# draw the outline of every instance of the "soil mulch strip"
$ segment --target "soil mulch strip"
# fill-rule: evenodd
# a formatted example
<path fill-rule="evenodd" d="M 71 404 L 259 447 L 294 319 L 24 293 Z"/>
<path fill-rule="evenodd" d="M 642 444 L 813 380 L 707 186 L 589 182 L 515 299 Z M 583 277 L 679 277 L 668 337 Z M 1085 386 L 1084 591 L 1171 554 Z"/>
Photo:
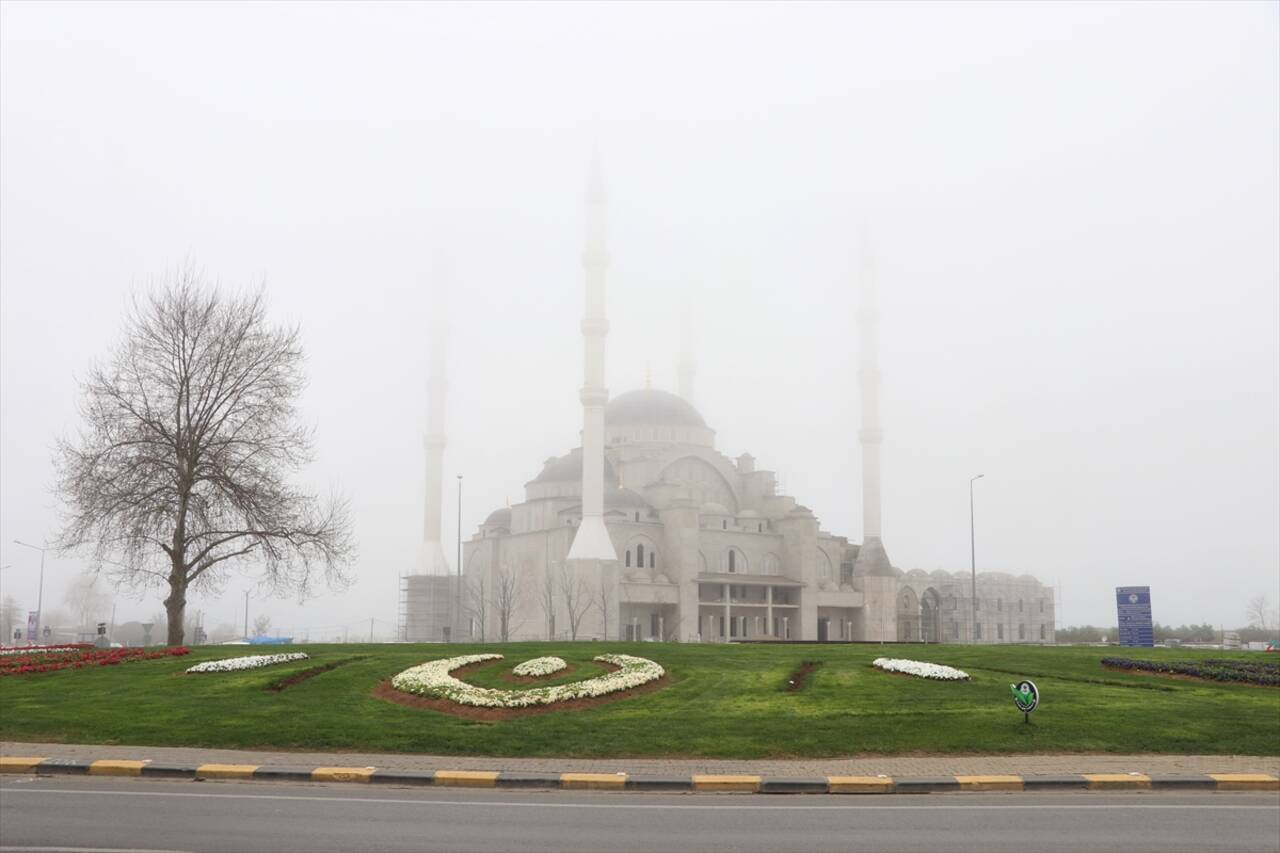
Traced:
<path fill-rule="evenodd" d="M 280 692 L 294 685 L 334 669 L 345 664 L 364 659 L 368 656 L 358 656 L 350 658 L 334 661 L 297 672 L 269 683 L 265 689 L 271 692 Z"/>
<path fill-rule="evenodd" d="M 821 662 L 809 661 L 803 661 L 798 669 L 790 675 L 786 689 L 786 692 L 791 693 L 798 692 L 808 687 L 812 679 L 812 675 L 815 670 L 821 666 Z"/>
<path fill-rule="evenodd" d="M 494 721 L 508 720 L 551 712 L 583 710 L 665 688 L 671 682 L 665 673 L 661 678 L 638 687 L 597 697 L 579 699 L 522 708 L 487 708 L 460 704 L 449 700 L 422 696 L 401 691 L 393 688 L 389 679 L 379 682 L 371 694 L 379 699 L 412 708 L 432 710 L 471 720 Z M 454 670 L 453 677 L 459 678 L 469 670 L 492 663 L 488 661 Z M 612 672 L 620 668 L 604 662 L 605 667 Z"/>

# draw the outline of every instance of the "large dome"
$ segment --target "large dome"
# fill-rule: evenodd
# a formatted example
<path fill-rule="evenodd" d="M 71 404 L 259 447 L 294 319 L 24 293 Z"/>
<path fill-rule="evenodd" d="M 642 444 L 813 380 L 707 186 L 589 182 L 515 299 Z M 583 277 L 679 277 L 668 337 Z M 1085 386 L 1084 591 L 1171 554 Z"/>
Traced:
<path fill-rule="evenodd" d="M 583 460 L 581 447 L 573 449 L 570 453 L 560 457 L 552 457 L 546 460 L 542 470 L 532 482 L 567 482 L 580 481 L 582 477 Z M 607 483 L 617 483 L 617 476 L 607 458 L 604 461 L 604 478 Z"/>
<path fill-rule="evenodd" d="M 703 418 L 690 403 L 678 395 L 658 389 L 642 389 L 624 393 L 610 400 L 605 411 L 605 420 L 607 425 L 672 425 L 706 427 Z"/>

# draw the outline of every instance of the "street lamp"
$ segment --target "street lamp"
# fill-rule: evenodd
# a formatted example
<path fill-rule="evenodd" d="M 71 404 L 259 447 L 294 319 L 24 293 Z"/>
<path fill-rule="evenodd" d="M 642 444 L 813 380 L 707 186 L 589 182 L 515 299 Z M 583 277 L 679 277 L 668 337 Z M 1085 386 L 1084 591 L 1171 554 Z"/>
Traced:
<path fill-rule="evenodd" d="M 976 480 L 984 477 L 982 473 L 971 478 L 969 482 L 970 499 L 971 543 L 971 644 L 976 644 L 976 616 L 978 600 L 976 594 L 976 550 L 974 532 L 974 498 L 973 485 Z"/>
<path fill-rule="evenodd" d="M 46 546 L 35 546 L 15 539 L 13 543 L 39 551 L 41 555 L 37 609 L 36 613 L 35 636 L 36 641 L 39 642 L 42 617 L 42 601 L 45 552 L 50 549 Z"/>

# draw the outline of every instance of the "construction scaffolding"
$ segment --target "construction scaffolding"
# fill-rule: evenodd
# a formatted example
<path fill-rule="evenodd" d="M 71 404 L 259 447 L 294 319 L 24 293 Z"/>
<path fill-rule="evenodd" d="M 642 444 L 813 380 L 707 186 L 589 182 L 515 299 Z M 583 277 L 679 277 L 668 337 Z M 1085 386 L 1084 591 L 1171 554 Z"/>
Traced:
<path fill-rule="evenodd" d="M 457 579 L 451 575 L 414 574 L 401 576 L 398 617 L 398 636 L 402 642 L 449 642 L 466 639 L 459 635 L 458 626 L 462 618 L 455 615 Z"/>

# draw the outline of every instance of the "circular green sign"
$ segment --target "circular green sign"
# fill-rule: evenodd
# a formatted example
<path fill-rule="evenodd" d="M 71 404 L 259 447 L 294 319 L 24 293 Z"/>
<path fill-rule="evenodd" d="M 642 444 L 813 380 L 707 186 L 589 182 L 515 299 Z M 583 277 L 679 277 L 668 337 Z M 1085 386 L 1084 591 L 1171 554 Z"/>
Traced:
<path fill-rule="evenodd" d="M 1014 702 L 1019 711 L 1028 714 L 1038 707 L 1040 697 L 1035 683 L 1029 680 L 1023 680 L 1011 686 Z"/>

